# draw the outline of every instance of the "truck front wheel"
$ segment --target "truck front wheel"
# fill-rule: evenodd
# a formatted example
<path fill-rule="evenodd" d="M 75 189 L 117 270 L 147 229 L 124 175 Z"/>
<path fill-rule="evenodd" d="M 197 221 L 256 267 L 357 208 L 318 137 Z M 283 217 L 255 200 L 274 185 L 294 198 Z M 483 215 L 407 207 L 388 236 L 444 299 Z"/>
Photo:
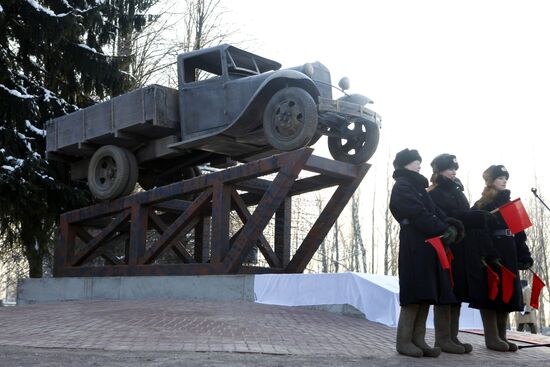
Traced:
<path fill-rule="evenodd" d="M 307 145 L 314 135 L 316 131 L 318 121 L 317 106 L 313 98 L 308 92 L 303 89 L 295 87 L 289 87 L 280 90 L 273 95 L 266 106 L 263 119 L 263 128 L 265 136 L 270 145 L 278 150 L 284 151 L 288 151 L 300 148 Z"/>
<path fill-rule="evenodd" d="M 100 147 L 93 155 L 88 166 L 88 186 L 93 196 L 100 200 L 110 200 L 121 196 L 130 194 L 134 189 L 137 179 L 138 169 L 136 159 L 132 152 L 126 149 L 111 145 Z"/>
<path fill-rule="evenodd" d="M 379 142 L 379 128 L 376 124 L 360 119 L 351 119 L 342 128 L 348 130 L 339 134 L 342 136 L 328 136 L 328 148 L 333 158 L 337 160 L 353 164 L 359 164 L 365 162 L 372 157 L 376 150 Z"/>

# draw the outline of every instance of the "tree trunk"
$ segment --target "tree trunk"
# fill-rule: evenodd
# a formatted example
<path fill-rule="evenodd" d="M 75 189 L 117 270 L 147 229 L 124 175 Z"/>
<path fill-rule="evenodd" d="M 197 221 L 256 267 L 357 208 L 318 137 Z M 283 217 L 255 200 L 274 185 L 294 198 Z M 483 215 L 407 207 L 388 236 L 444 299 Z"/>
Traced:
<path fill-rule="evenodd" d="M 334 257 L 332 262 L 334 265 L 334 272 L 338 274 L 339 268 L 339 239 L 338 220 L 336 220 L 333 229 L 333 253 Z"/>

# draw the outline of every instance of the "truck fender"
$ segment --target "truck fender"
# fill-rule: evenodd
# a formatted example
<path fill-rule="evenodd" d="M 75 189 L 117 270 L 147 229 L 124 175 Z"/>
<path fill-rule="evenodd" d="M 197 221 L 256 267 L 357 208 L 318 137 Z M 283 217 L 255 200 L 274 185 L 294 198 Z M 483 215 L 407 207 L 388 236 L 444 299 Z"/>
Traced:
<path fill-rule="evenodd" d="M 249 102 L 237 119 L 238 120 L 249 112 L 257 110 L 257 106 L 265 106 L 271 97 L 278 91 L 287 87 L 298 87 L 307 91 L 317 103 L 320 92 L 312 79 L 300 72 L 286 69 L 273 72 L 269 77 L 265 79 L 251 98 Z"/>

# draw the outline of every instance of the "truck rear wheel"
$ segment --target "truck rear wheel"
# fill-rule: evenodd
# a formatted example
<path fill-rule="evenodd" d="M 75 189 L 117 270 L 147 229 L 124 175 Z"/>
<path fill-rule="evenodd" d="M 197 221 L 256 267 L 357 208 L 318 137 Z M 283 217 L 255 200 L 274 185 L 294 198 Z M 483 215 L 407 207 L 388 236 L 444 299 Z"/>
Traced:
<path fill-rule="evenodd" d="M 303 89 L 295 87 L 289 87 L 280 90 L 273 95 L 266 106 L 263 119 L 263 128 L 266 138 L 270 145 L 276 149 L 283 151 L 288 151 L 300 148 L 307 145 L 314 135 L 316 131 L 318 121 L 317 110 L 317 106 L 313 98 L 308 92 Z"/>
<path fill-rule="evenodd" d="M 351 139 L 340 137 L 328 136 L 328 148 L 333 158 L 340 161 L 355 164 L 359 164 L 365 162 L 372 157 L 377 148 L 379 140 L 379 128 L 376 124 L 360 119 L 351 119 L 345 128 L 347 128 L 353 137 Z"/>
<path fill-rule="evenodd" d="M 100 200 L 110 200 L 131 193 L 135 186 L 137 179 L 137 163 L 134 154 L 126 149 L 111 145 L 107 145 L 100 148 L 93 154 L 88 167 L 88 186 L 93 196 Z"/>

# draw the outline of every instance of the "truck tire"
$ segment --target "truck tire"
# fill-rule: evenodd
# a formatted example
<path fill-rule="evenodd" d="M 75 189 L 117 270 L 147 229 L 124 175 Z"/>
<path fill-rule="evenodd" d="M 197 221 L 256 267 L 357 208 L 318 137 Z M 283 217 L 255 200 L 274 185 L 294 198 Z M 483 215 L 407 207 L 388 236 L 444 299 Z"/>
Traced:
<path fill-rule="evenodd" d="M 267 140 L 272 147 L 278 150 L 287 151 L 298 149 L 307 145 L 314 136 L 317 128 L 318 119 L 317 110 L 317 106 L 313 98 L 308 92 L 303 89 L 295 87 L 289 87 L 280 90 L 273 95 L 266 106 L 263 117 L 263 128 L 264 134 Z"/>
<path fill-rule="evenodd" d="M 340 137 L 328 136 L 328 148 L 333 158 L 340 161 L 355 164 L 359 164 L 365 162 L 372 157 L 377 148 L 379 140 L 379 128 L 376 124 L 360 119 L 350 119 L 346 128 L 353 132 L 354 139 L 345 139 Z"/>
<path fill-rule="evenodd" d="M 128 181 L 126 185 L 126 188 L 121 196 L 126 196 L 131 194 L 135 189 L 138 177 L 139 171 L 137 160 L 134 154 L 128 150 L 125 149 L 130 167 L 130 173 L 128 177 Z"/>
<path fill-rule="evenodd" d="M 93 154 L 88 167 L 88 186 L 93 196 L 100 200 L 108 200 L 116 198 L 131 192 L 136 184 L 137 165 L 134 155 L 126 149 L 111 145 L 107 145 L 100 148 Z"/>

